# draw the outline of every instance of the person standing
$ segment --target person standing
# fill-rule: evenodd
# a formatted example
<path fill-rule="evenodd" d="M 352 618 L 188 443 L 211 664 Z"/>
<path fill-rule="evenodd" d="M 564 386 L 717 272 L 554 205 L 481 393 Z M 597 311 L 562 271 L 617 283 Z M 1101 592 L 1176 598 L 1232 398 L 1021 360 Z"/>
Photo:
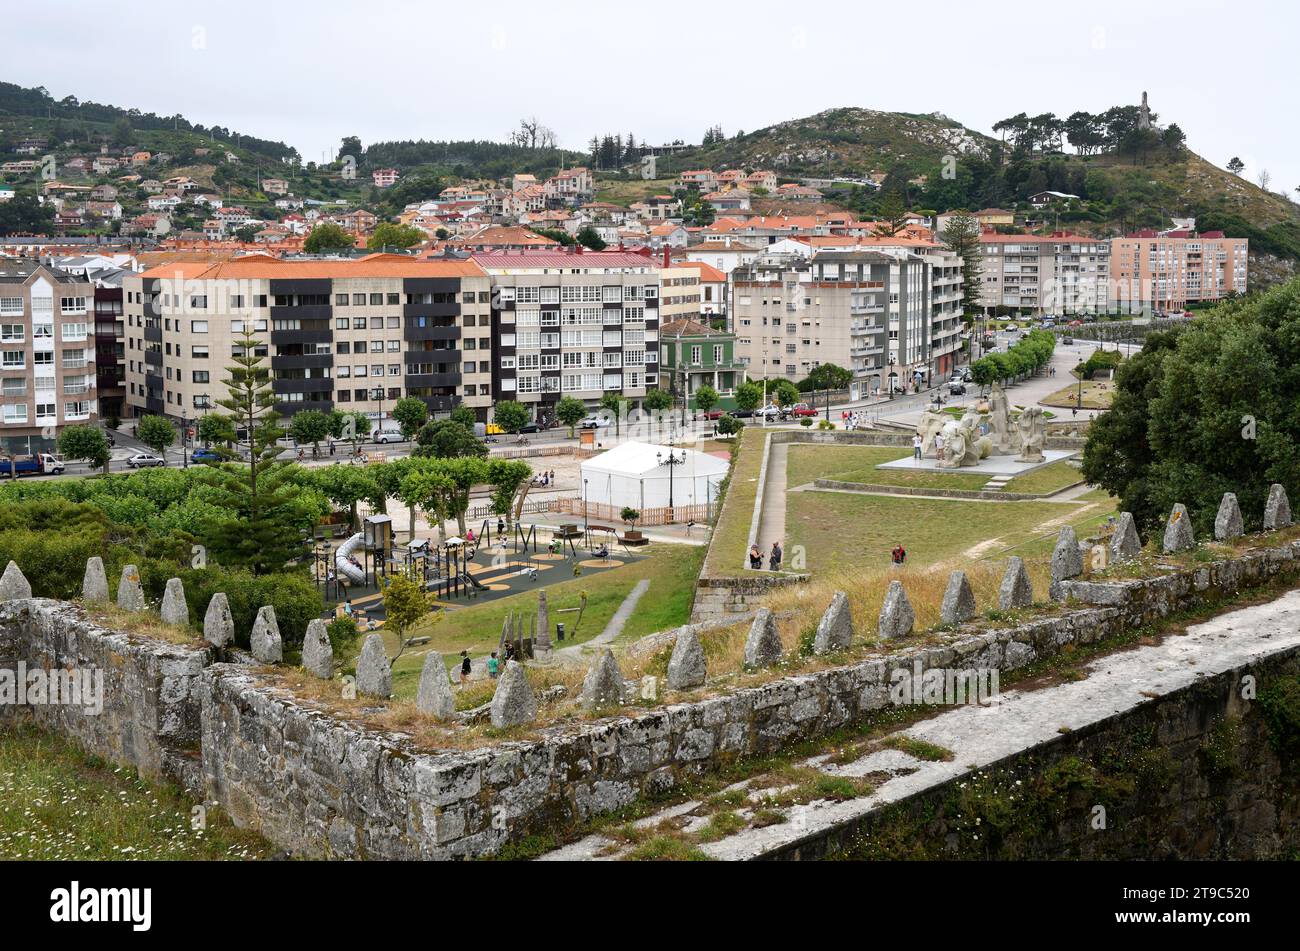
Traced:
<path fill-rule="evenodd" d="M 936 434 L 934 438 L 934 443 L 936 455 L 936 460 L 940 462 L 944 461 L 944 440 L 941 434 Z"/>
<path fill-rule="evenodd" d="M 472 668 L 472 663 L 469 655 L 468 650 L 462 650 L 461 655 L 462 659 L 460 673 L 460 683 L 464 685 L 468 683 Z"/>
<path fill-rule="evenodd" d="M 918 461 L 922 460 L 922 451 L 923 441 L 919 433 L 914 436 L 912 442 L 914 459 Z"/>
<path fill-rule="evenodd" d="M 497 656 L 497 652 L 493 651 L 486 663 L 488 675 L 492 679 L 497 679 L 499 675 L 499 661 Z"/>
<path fill-rule="evenodd" d="M 769 558 L 769 567 L 771 571 L 779 571 L 781 566 L 783 553 L 779 540 L 773 543 Z"/>

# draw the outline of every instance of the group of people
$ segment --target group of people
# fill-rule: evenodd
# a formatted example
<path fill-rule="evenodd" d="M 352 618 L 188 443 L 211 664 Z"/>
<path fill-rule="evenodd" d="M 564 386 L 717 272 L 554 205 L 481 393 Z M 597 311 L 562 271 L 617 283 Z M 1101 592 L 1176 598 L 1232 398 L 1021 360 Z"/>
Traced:
<path fill-rule="evenodd" d="M 783 556 L 783 552 L 779 541 L 774 541 L 768 556 L 769 571 L 780 571 Z M 754 543 L 749 552 L 749 560 L 751 569 L 762 570 L 763 564 L 763 556 L 758 545 Z"/>
<path fill-rule="evenodd" d="M 864 412 L 856 412 L 842 411 L 842 422 L 846 431 L 850 431 L 861 428 L 867 428 L 869 425 L 869 416 Z"/>
<path fill-rule="evenodd" d="M 534 486 L 547 487 L 551 486 L 555 481 L 555 474 L 553 470 L 540 472 L 532 477 L 532 483 Z"/>

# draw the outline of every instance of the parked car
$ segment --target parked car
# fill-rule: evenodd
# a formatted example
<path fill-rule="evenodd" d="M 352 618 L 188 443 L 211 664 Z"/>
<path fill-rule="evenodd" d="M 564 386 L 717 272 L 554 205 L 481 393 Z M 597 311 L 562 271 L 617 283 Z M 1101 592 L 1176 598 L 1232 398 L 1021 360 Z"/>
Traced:
<path fill-rule="evenodd" d="M 199 448 L 192 451 L 190 455 L 191 461 L 200 463 L 215 462 L 220 462 L 222 459 L 221 455 L 214 449 L 210 448 Z"/>
<path fill-rule="evenodd" d="M 723 417 L 722 416 L 727 415 L 727 411 L 722 409 L 714 408 L 703 414 L 703 418 L 709 421 L 716 421 Z"/>
<path fill-rule="evenodd" d="M 540 433 L 542 429 L 541 425 L 535 422 L 531 422 L 522 426 L 512 434 L 531 434 Z"/>
<path fill-rule="evenodd" d="M 386 426 L 381 429 L 375 429 L 372 434 L 372 441 L 377 444 L 385 444 L 405 441 L 405 437 L 399 428 Z"/>
<path fill-rule="evenodd" d="M 734 409 L 730 414 L 733 418 L 742 419 L 750 419 L 755 415 L 755 411 L 751 409 Z"/>
<path fill-rule="evenodd" d="M 801 403 L 796 404 L 790 408 L 790 414 L 795 417 L 817 417 L 818 411 L 806 403 Z"/>
<path fill-rule="evenodd" d="M 165 460 L 151 453 L 140 452 L 134 454 L 127 458 L 126 462 L 128 467 L 136 469 L 152 467 L 165 466 Z"/>
<path fill-rule="evenodd" d="M 755 415 L 761 416 L 770 421 L 780 420 L 783 414 L 779 407 L 772 405 L 768 405 L 755 411 Z"/>
<path fill-rule="evenodd" d="M 1004 329 L 1008 332 L 1015 332 L 1019 330 L 1018 324 L 1013 323 L 1008 323 Z"/>
<path fill-rule="evenodd" d="M 16 456 L 11 459 L 0 459 L 0 476 L 10 476 L 19 477 L 27 475 L 62 474 L 65 470 L 65 465 L 62 459 L 46 452 L 30 456 Z"/>
<path fill-rule="evenodd" d="M 966 387 L 964 382 L 956 380 L 953 380 L 948 387 L 950 395 L 958 396 L 966 394 Z"/>
<path fill-rule="evenodd" d="M 1072 345 L 1074 342 L 1074 337 L 1067 335 L 1062 338 L 1062 343 L 1066 345 Z"/>

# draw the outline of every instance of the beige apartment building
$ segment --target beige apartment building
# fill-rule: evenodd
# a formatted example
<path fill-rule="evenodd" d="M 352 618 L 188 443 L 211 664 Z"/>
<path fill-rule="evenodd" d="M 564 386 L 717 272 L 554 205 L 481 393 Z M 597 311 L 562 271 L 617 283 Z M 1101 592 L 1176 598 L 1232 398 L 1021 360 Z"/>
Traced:
<path fill-rule="evenodd" d="M 1106 312 L 1111 309 L 1110 274 L 1111 245 L 1109 240 L 1062 233 L 1047 236 L 983 233 L 981 237 L 981 304 L 990 315 L 1000 308 L 1018 315 L 1057 315 Z"/>
<path fill-rule="evenodd" d="M 1226 238 L 1221 231 L 1201 233 L 1181 229 L 1162 233 L 1144 231 L 1111 241 L 1113 298 L 1123 312 L 1137 312 L 1149 309 L 1158 312 L 1180 311 L 1192 303 L 1215 301 L 1245 293 L 1247 288 L 1249 244 L 1246 238 Z"/>
<path fill-rule="evenodd" d="M 665 266 L 659 259 L 640 252 L 562 250 L 486 251 L 471 258 L 491 276 L 493 291 L 493 316 L 498 328 L 494 389 L 499 399 L 514 399 L 532 407 L 536 416 L 553 416 L 554 406 L 562 396 L 573 396 L 595 406 L 605 393 L 616 393 L 635 402 L 659 384 L 659 329 L 663 323 L 685 317 L 698 319 L 701 307 L 700 272 L 696 268 Z"/>
<path fill-rule="evenodd" d="M 92 422 L 97 415 L 94 322 L 94 286 L 85 278 L 31 261 L 0 262 L 0 447 L 5 454 L 26 455 L 55 449 L 58 434 L 66 425 Z"/>
<path fill-rule="evenodd" d="M 396 400 L 408 396 L 422 398 L 432 413 L 443 415 L 464 404 L 486 421 L 492 401 L 492 329 L 490 284 L 486 272 L 468 260 L 431 261 L 396 255 L 375 255 L 349 260 L 290 261 L 258 255 L 221 262 L 182 262 L 159 267 L 124 280 L 127 412 L 134 416 L 156 414 L 191 421 L 228 396 L 226 385 L 231 358 L 241 353 L 244 330 L 251 329 L 258 342 L 254 354 L 267 357 L 279 413 L 286 416 L 305 409 L 365 412 L 377 424 L 390 417 Z"/>

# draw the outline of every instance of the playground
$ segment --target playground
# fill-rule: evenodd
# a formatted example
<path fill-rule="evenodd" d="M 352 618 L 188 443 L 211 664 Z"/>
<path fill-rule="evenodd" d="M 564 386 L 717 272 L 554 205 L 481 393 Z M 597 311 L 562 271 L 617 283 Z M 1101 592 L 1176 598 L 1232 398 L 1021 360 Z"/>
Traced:
<path fill-rule="evenodd" d="M 386 578 L 398 574 L 422 579 L 438 610 L 454 610 L 500 599 L 586 576 L 611 571 L 645 557 L 638 548 L 623 541 L 613 526 L 569 524 L 556 527 L 527 524 L 506 525 L 498 520 L 484 520 L 477 529 L 468 527 L 464 537 L 454 536 L 437 543 L 418 538 L 406 545 L 395 542 L 391 518 L 382 515 L 366 517 L 361 532 L 316 539 L 313 557 L 313 576 L 328 602 L 341 612 L 346 602 L 363 632 L 384 624 L 383 587 Z"/>

